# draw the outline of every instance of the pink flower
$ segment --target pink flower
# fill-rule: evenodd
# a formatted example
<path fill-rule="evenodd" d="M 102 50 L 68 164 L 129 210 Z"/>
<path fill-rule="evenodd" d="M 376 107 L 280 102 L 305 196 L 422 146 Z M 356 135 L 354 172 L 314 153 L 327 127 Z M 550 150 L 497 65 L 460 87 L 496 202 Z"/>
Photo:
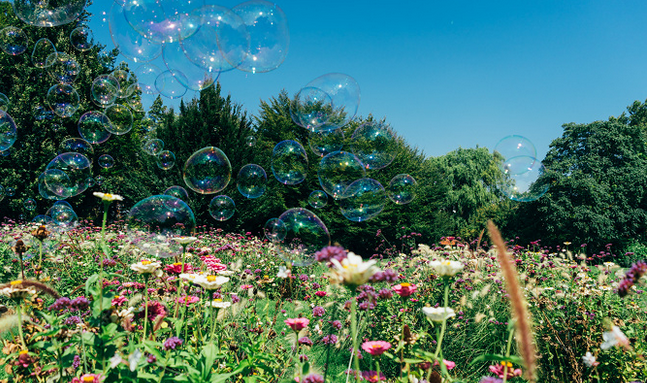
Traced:
<path fill-rule="evenodd" d="M 244 284 L 246 285 L 242 285 L 241 284 L 240 289 L 245 290 L 252 288 L 254 287 L 251 285 Z"/>
<path fill-rule="evenodd" d="M 112 299 L 111 304 L 113 306 L 118 307 L 120 306 L 128 300 L 126 297 L 122 296 L 116 296 Z"/>
<path fill-rule="evenodd" d="M 316 296 L 320 297 L 324 297 L 328 294 L 324 291 L 316 291 L 315 294 Z"/>
<path fill-rule="evenodd" d="M 362 379 L 367 381 L 373 383 L 386 380 L 386 377 L 380 371 L 379 379 L 376 371 L 362 371 L 361 373 L 361 377 Z"/>
<path fill-rule="evenodd" d="M 444 363 L 447 370 L 451 370 L 456 366 L 455 362 L 451 361 L 450 361 L 443 359 L 443 363 Z M 434 363 L 434 366 L 438 366 L 439 364 L 436 360 Z"/>
<path fill-rule="evenodd" d="M 414 284 L 406 283 L 402 283 L 396 285 L 392 287 L 393 291 L 402 297 L 407 297 L 413 294 L 417 290 L 417 286 Z"/>
<path fill-rule="evenodd" d="M 102 378 L 101 375 L 95 374 L 85 374 L 78 378 L 76 377 L 72 379 L 71 383 L 100 383 Z"/>
<path fill-rule="evenodd" d="M 309 322 L 309 319 L 305 318 L 289 318 L 284 321 L 286 325 L 287 325 L 292 328 L 295 332 L 297 332 L 308 326 Z"/>
<path fill-rule="evenodd" d="M 183 266 L 182 263 L 174 263 L 170 265 L 167 265 L 164 270 L 168 273 L 171 274 L 179 274 L 184 272 L 185 273 L 192 271 L 192 266 L 185 262 Z"/>
<path fill-rule="evenodd" d="M 176 299 L 177 303 L 182 304 L 186 304 L 186 306 L 190 306 L 188 305 L 191 304 L 198 302 L 200 299 L 196 296 L 184 296 Z"/>
<path fill-rule="evenodd" d="M 501 364 L 493 365 L 489 366 L 489 371 L 501 378 L 505 377 L 504 376 L 505 362 L 501 362 Z M 520 369 L 515 369 L 513 368 L 511 363 L 508 362 L 507 367 L 508 367 L 507 371 L 507 375 L 508 379 L 512 378 L 516 376 L 521 376 L 522 374 L 522 370 Z"/>
<path fill-rule="evenodd" d="M 367 341 L 362 344 L 362 349 L 370 354 L 374 356 L 378 356 L 382 354 L 387 350 L 393 346 L 390 343 L 385 341 Z"/>

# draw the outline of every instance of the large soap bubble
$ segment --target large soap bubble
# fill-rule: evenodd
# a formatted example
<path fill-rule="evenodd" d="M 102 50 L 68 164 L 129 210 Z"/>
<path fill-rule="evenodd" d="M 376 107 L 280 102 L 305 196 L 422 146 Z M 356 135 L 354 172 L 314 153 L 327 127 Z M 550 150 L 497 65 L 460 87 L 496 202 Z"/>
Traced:
<path fill-rule="evenodd" d="M 164 142 L 160 139 L 149 139 L 151 140 L 146 140 L 142 145 L 142 150 L 147 153 L 147 154 L 156 156 L 157 155 L 163 150 L 164 146 Z"/>
<path fill-rule="evenodd" d="M 100 144 L 106 141 L 111 137 L 111 133 L 109 132 L 110 126 L 110 121 L 106 115 L 98 111 L 90 111 L 81 116 L 77 125 L 79 134 L 83 139 L 92 144 Z"/>
<path fill-rule="evenodd" d="M 65 84 L 72 84 L 76 79 L 81 70 L 79 63 L 69 55 L 64 53 L 58 52 L 49 55 L 46 62 L 45 66 L 48 72 L 57 82 Z"/>
<path fill-rule="evenodd" d="M 346 191 L 347 197 L 339 202 L 342 215 L 348 219 L 355 222 L 361 222 L 369 220 L 377 216 L 384 208 L 386 200 L 385 191 L 382 185 L 376 180 L 369 178 L 364 178 L 356 181 L 351 184 Z"/>
<path fill-rule="evenodd" d="M 124 0 L 124 15 L 129 24 L 139 33 L 147 39 L 153 42 L 160 44 L 172 43 L 193 34 L 200 26 L 199 21 L 190 17 L 190 12 L 204 2 L 200 1 L 156 0 Z"/>
<path fill-rule="evenodd" d="M 9 114 L 5 112 L 0 110 L 0 151 L 4 152 L 13 146 L 17 138 L 17 127 L 13 119 Z"/>
<path fill-rule="evenodd" d="M 180 199 L 184 201 L 188 201 L 189 197 L 188 193 L 185 188 L 176 185 L 170 187 L 165 190 L 163 194 L 172 196 Z"/>
<path fill-rule="evenodd" d="M 308 198 L 308 202 L 310 206 L 316 209 L 322 208 L 326 206 L 328 202 L 328 196 L 324 191 L 320 190 L 316 190 L 312 192 L 311 192 Z"/>
<path fill-rule="evenodd" d="M 494 152 L 498 152 L 502 156 L 504 160 L 519 156 L 523 156 L 535 158 L 536 156 L 536 149 L 533 143 L 525 137 L 518 135 L 511 135 L 503 138 L 495 145 Z"/>
<path fill-rule="evenodd" d="M 181 75 L 176 75 L 175 78 L 183 87 L 196 91 L 200 91 L 212 86 L 218 77 L 219 72 L 212 72 L 200 67 L 190 60 L 182 49 L 179 43 L 169 43 L 164 45 L 163 50 L 163 59 L 167 68 L 175 74 L 181 73 Z"/>
<path fill-rule="evenodd" d="M 56 157 L 46 166 L 46 170 L 54 169 L 63 171 L 69 178 L 69 184 L 62 186 L 65 191 L 58 194 L 63 197 L 66 196 L 70 197 L 75 196 L 83 192 L 88 188 L 88 184 L 87 180 L 91 175 L 90 171 L 91 167 L 91 162 L 84 156 L 82 154 L 70 152 L 61 154 Z M 49 189 L 54 192 L 53 188 L 48 185 Z"/>
<path fill-rule="evenodd" d="M 192 234 L 196 226 L 196 220 L 193 212 L 187 204 L 181 200 L 172 196 L 166 195 L 156 195 L 144 199 L 135 204 L 130 211 L 128 216 L 128 220 L 129 229 L 160 234 L 171 234 L 187 236 Z"/>
<path fill-rule="evenodd" d="M 63 170 L 57 169 L 47 169 L 39 176 L 39 180 L 42 176 L 42 182 L 44 186 L 44 190 L 40 190 L 40 194 L 47 199 L 53 199 L 57 200 L 64 199 L 71 197 L 75 189 L 69 176 Z"/>
<path fill-rule="evenodd" d="M 330 245 L 330 235 L 326 226 L 316 215 L 307 209 L 299 208 L 294 208 L 286 211 L 279 218 L 285 227 L 285 237 L 279 242 L 277 242 L 277 251 L 281 259 L 295 266 L 307 266 L 315 262 L 314 253 L 325 247 Z"/>
<path fill-rule="evenodd" d="M 14 56 L 20 55 L 26 51 L 28 46 L 28 40 L 27 36 L 21 28 L 10 26 L 0 30 L 0 48 L 7 54 Z"/>
<path fill-rule="evenodd" d="M 205 147 L 192 154 L 186 161 L 183 172 L 183 177 L 184 181 L 189 188 L 201 194 L 213 194 L 222 190 L 227 186 L 230 180 L 232 169 L 228 158 L 223 151 L 216 147 Z"/>
<path fill-rule="evenodd" d="M 275 4 L 268 1 L 258 0 L 253 0 L 239 4 L 231 9 L 244 21 L 250 36 L 249 54 L 245 57 L 244 61 L 236 66 L 240 70 L 253 73 L 262 73 L 271 71 L 279 67 L 284 61 L 288 51 L 290 39 L 287 18 L 282 10 Z"/>
<path fill-rule="evenodd" d="M 83 25 L 74 29 L 70 34 L 70 42 L 73 47 L 78 50 L 83 52 L 91 49 L 94 44 L 94 39 L 92 31 L 87 25 Z"/>
<path fill-rule="evenodd" d="M 132 113 L 129 108 L 123 105 L 119 104 L 113 104 L 105 109 L 105 116 L 109 119 L 110 123 L 106 126 L 106 130 L 113 134 L 118 135 L 122 135 L 127 133 L 131 131 L 133 124 L 133 117 Z"/>
<path fill-rule="evenodd" d="M 104 107 L 114 104 L 119 95 L 120 87 L 118 80 L 111 75 L 101 75 L 94 79 L 91 88 L 92 100 L 99 106 Z"/>
<path fill-rule="evenodd" d="M 171 169 L 174 167 L 176 159 L 175 155 L 172 151 L 168 150 L 163 150 L 157 155 L 156 160 L 157 166 L 161 169 L 166 171 Z"/>
<path fill-rule="evenodd" d="M 353 182 L 366 176 L 366 172 L 363 165 L 357 157 L 351 153 L 343 151 L 332 153 L 322 158 L 318 172 L 319 182 L 323 190 L 336 200 L 342 199 L 347 197 L 346 190 Z"/>
<path fill-rule="evenodd" d="M 310 149 L 317 155 L 324 158 L 328 154 L 342 150 L 344 141 L 343 129 L 336 129 L 332 131 L 313 132 L 309 134 L 308 141 Z"/>
<path fill-rule="evenodd" d="M 294 123 L 313 132 L 317 132 L 321 126 L 325 124 L 333 116 L 334 108 L 332 98 L 325 92 L 319 88 L 311 87 L 305 87 L 298 92 L 290 103 L 290 111 L 291 117 Z"/>
<path fill-rule="evenodd" d="M 304 181 L 307 173 L 308 165 L 307 153 L 301 144 L 292 140 L 285 140 L 278 143 L 273 150 L 271 162 L 272 171 L 276 179 L 280 182 L 286 185 L 295 185 Z"/>
<path fill-rule="evenodd" d="M 399 205 L 403 205 L 412 202 L 416 195 L 417 183 L 415 179 L 410 174 L 398 174 L 392 178 L 386 190 L 387 195 L 391 201 Z"/>
<path fill-rule="evenodd" d="M 266 189 L 267 177 L 265 170 L 261 166 L 254 164 L 249 164 L 242 167 L 237 175 L 236 182 L 238 191 L 244 196 L 251 199 L 259 197 L 263 195 Z"/>
<path fill-rule="evenodd" d="M 509 198 L 515 201 L 524 202 L 528 202 L 536 200 L 543 196 L 549 190 L 549 184 L 544 180 L 539 180 L 545 171 L 543 164 L 533 157 L 525 156 L 517 156 L 506 160 L 499 166 L 503 173 L 504 177 L 499 186 L 500 190 Z"/>
<path fill-rule="evenodd" d="M 136 77 L 138 82 L 139 88 L 143 93 L 155 95 L 159 94 L 159 92 L 155 86 L 155 82 L 159 75 L 163 72 L 160 68 L 153 64 L 143 64 L 136 69 L 135 70 L 134 74 Z"/>
<path fill-rule="evenodd" d="M 273 242 L 278 242 L 282 241 L 285 237 L 287 229 L 284 223 L 277 218 L 272 218 L 267 220 L 264 226 L 264 234 L 267 239 Z"/>
<path fill-rule="evenodd" d="M 46 213 L 47 216 L 51 217 L 52 221 L 55 225 L 54 229 L 58 231 L 63 231 L 68 230 L 78 225 L 78 217 L 71 205 L 65 201 L 56 201 L 53 205 Z"/>
<path fill-rule="evenodd" d="M 53 43 L 49 39 L 45 38 L 40 38 L 36 43 L 32 51 L 31 60 L 33 65 L 38 68 L 45 68 L 54 63 L 53 60 L 47 61 L 51 54 L 56 54 L 57 52 Z"/>
<path fill-rule="evenodd" d="M 40 27 L 52 27 L 70 23 L 79 17 L 86 4 L 86 0 L 66 0 L 62 1 L 52 0 L 48 1 L 36 0 L 14 0 L 12 4 L 15 14 L 24 22 L 33 26 Z"/>
<path fill-rule="evenodd" d="M 55 170 L 50 170 L 40 174 L 37 181 L 38 189 L 39 193 L 44 199 L 53 200 L 59 200 L 65 197 L 60 197 L 55 194 L 51 191 L 49 189 L 45 182 L 46 172 L 52 172 Z M 64 174 L 61 170 L 60 172 Z M 55 171 L 59 172 L 58 170 Z"/>
<path fill-rule="evenodd" d="M 94 149 L 90 143 L 86 140 L 81 138 L 69 138 L 59 143 L 59 148 L 57 154 L 60 154 L 70 152 L 77 152 L 87 157 L 90 157 L 94 155 Z"/>
<path fill-rule="evenodd" d="M 11 105 L 9 98 L 3 93 L 0 93 L 0 112 L 8 112 Z"/>
<path fill-rule="evenodd" d="M 60 117 L 64 118 L 71 117 L 80 107 L 80 98 L 75 88 L 68 84 L 58 84 L 51 87 L 48 91 L 46 97 L 47 103 L 54 113 Z"/>
<path fill-rule="evenodd" d="M 339 73 L 331 73 L 319 77 L 308 83 L 305 87 L 310 87 L 320 89 L 329 95 L 332 99 L 332 103 L 334 110 L 328 119 L 326 124 L 319 127 L 318 132 L 326 129 L 333 130 L 344 126 L 354 118 L 359 107 L 360 101 L 360 89 L 358 84 L 355 79 L 347 75 Z"/>
<path fill-rule="evenodd" d="M 115 0 L 109 13 L 109 27 L 112 40 L 115 45 L 123 56 L 135 62 L 148 62 L 154 59 L 160 55 L 162 50 L 162 46 L 146 38 L 136 31 L 128 22 L 125 17 L 123 4 L 118 4 Z"/>
<path fill-rule="evenodd" d="M 219 221 L 225 221 L 229 219 L 234 215 L 235 211 L 235 204 L 233 200 L 229 197 L 225 195 L 220 195 L 213 198 L 210 202 L 208 209 L 210 215 L 215 219 Z"/>
<path fill-rule="evenodd" d="M 398 148 L 397 139 L 395 134 L 390 126 L 383 122 L 370 121 L 360 125 L 353 133 L 350 144 L 352 152 L 358 157 L 363 164 L 365 168 L 370 170 L 381 169 L 389 165 L 394 159 Z"/>
<path fill-rule="evenodd" d="M 179 71 L 174 71 L 168 70 L 161 73 L 155 81 L 155 86 L 161 95 L 170 99 L 176 99 L 182 97 L 187 92 L 187 88 L 183 84 L 189 81 L 183 73 Z"/>

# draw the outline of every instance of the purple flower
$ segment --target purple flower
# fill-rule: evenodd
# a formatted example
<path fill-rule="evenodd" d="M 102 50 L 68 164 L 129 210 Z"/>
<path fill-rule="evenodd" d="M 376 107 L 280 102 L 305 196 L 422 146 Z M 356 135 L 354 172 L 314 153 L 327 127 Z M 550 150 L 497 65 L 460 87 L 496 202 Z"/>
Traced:
<path fill-rule="evenodd" d="M 80 296 L 72 300 L 70 304 L 72 309 L 72 310 L 76 310 L 83 311 L 88 309 L 89 307 L 89 303 L 88 299 L 83 296 Z"/>
<path fill-rule="evenodd" d="M 81 359 L 79 355 L 75 355 L 73 361 L 72 366 L 74 369 L 78 369 L 81 363 Z"/>
<path fill-rule="evenodd" d="M 340 330 L 342 329 L 342 323 L 338 320 L 334 320 L 336 321 L 331 322 L 331 324 L 335 329 Z"/>
<path fill-rule="evenodd" d="M 329 267 L 332 264 L 330 260 L 335 259 L 340 262 L 347 257 L 346 251 L 342 247 L 336 246 L 328 246 L 315 253 L 315 257 L 318 262 L 327 262 Z"/>
<path fill-rule="evenodd" d="M 303 274 L 299 275 L 299 277 L 300 281 L 304 282 L 308 281 L 309 278 L 308 275 L 304 274 Z"/>
<path fill-rule="evenodd" d="M 502 383 L 503 381 L 503 380 L 496 377 L 486 376 L 485 376 L 478 382 L 481 383 Z"/>
<path fill-rule="evenodd" d="M 68 298 L 66 297 L 62 297 L 58 299 L 47 309 L 50 311 L 60 312 L 70 308 L 71 302 L 72 301 Z"/>
<path fill-rule="evenodd" d="M 322 317 L 324 314 L 325 316 L 325 310 L 324 308 L 320 306 L 317 306 L 313 308 L 312 315 L 315 317 Z"/>
<path fill-rule="evenodd" d="M 332 334 L 328 335 L 327 335 L 322 338 L 322 343 L 326 344 L 327 345 L 332 345 L 336 343 L 338 339 L 338 338 L 336 335 Z"/>
<path fill-rule="evenodd" d="M 321 375 L 315 374 L 309 374 L 304 378 L 303 383 L 324 383 L 324 379 Z"/>
<path fill-rule="evenodd" d="M 67 318 L 64 323 L 69 326 L 74 326 L 82 322 L 81 318 L 78 316 L 71 316 Z"/>
<path fill-rule="evenodd" d="M 385 269 L 374 274 L 371 279 L 371 282 L 381 282 L 383 281 L 389 283 L 394 283 L 398 281 L 398 274 L 395 270 L 391 269 Z"/>
<path fill-rule="evenodd" d="M 619 284 L 616 291 L 620 297 L 626 296 L 631 288 L 647 271 L 647 263 L 644 261 L 639 261 L 634 264 L 626 274 L 623 280 Z"/>
<path fill-rule="evenodd" d="M 313 344 L 312 340 L 311 340 L 307 337 L 303 337 L 298 339 L 298 343 L 302 345 L 312 346 Z"/>
<path fill-rule="evenodd" d="M 393 292 L 392 290 L 387 288 L 382 288 L 378 293 L 378 298 L 383 300 L 387 299 L 391 299 L 393 296 Z"/>
<path fill-rule="evenodd" d="M 181 346 L 183 342 L 183 340 L 177 337 L 170 337 L 165 341 L 163 347 L 164 345 L 165 350 L 175 350 L 175 348 Z"/>
<path fill-rule="evenodd" d="M 235 294 L 231 294 L 231 299 L 233 304 L 240 302 L 240 298 Z"/>

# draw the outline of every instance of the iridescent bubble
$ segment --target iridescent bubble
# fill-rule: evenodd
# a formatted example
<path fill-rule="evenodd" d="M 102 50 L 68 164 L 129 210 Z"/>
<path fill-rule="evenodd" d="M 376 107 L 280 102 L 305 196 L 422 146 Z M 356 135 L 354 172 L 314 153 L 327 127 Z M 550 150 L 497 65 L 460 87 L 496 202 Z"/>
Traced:
<path fill-rule="evenodd" d="M 168 150 L 163 150 L 157 155 L 156 159 L 157 165 L 160 169 L 165 170 L 169 170 L 173 168 L 175 164 L 176 158 L 173 152 L 172 152 Z"/>
<path fill-rule="evenodd" d="M 344 136 L 342 129 L 336 129 L 332 131 L 313 132 L 309 134 L 308 142 L 311 150 L 318 156 L 323 157 L 331 153 L 339 151 L 343 148 Z"/>
<path fill-rule="evenodd" d="M 262 73 L 271 71 L 279 67 L 284 61 L 288 51 L 290 39 L 287 18 L 284 13 L 276 4 L 261 0 L 253 0 L 239 4 L 231 9 L 243 19 L 250 37 L 250 44 L 249 53 L 243 62 L 235 66 L 240 70 L 253 73 Z"/>
<path fill-rule="evenodd" d="M 194 64 L 185 54 L 179 43 L 170 43 L 163 46 L 163 59 L 168 69 L 173 73 L 175 78 L 183 87 L 196 91 L 200 91 L 213 85 L 218 78 L 219 72 L 211 72 Z"/>
<path fill-rule="evenodd" d="M 45 172 L 44 172 L 39 175 L 38 182 L 37 180 L 39 194 L 45 199 L 54 200 L 59 200 L 63 198 L 58 196 L 49 190 L 46 184 L 45 183 Z M 54 170 L 50 170 L 51 173 Z M 60 171 L 63 173 L 65 172 Z"/>
<path fill-rule="evenodd" d="M 10 107 L 10 101 L 8 97 L 3 93 L 0 93 L 0 114 L 3 112 L 8 112 Z"/>
<path fill-rule="evenodd" d="M 123 105 L 119 104 L 113 104 L 105 109 L 105 116 L 109 119 L 110 123 L 105 127 L 110 133 L 117 135 L 122 135 L 127 133 L 131 131 L 133 123 L 133 117 L 132 113 L 129 108 Z"/>
<path fill-rule="evenodd" d="M 38 215 L 34 217 L 31 222 L 36 224 L 43 225 L 48 226 L 46 225 L 51 225 L 53 222 L 51 217 L 46 215 Z"/>
<path fill-rule="evenodd" d="M 120 87 L 118 93 L 118 98 L 127 98 L 133 95 L 137 88 L 132 86 L 136 84 L 134 78 L 131 78 L 129 72 L 125 70 L 121 69 L 117 69 L 112 72 L 111 75 L 113 77 L 118 81 Z"/>
<path fill-rule="evenodd" d="M 85 140 L 92 144 L 102 144 L 110 138 L 111 134 L 108 130 L 110 127 L 110 121 L 106 115 L 98 111 L 90 111 L 81 116 L 77 125 L 80 136 Z"/>
<path fill-rule="evenodd" d="M 14 0 L 12 3 L 15 14 L 24 22 L 33 26 L 42 27 L 53 27 L 69 23 L 77 19 L 85 7 L 86 0 L 47 1 L 43 0 Z"/>
<path fill-rule="evenodd" d="M 114 2 L 109 13 L 109 27 L 112 40 L 115 45 L 123 56 L 135 62 L 148 62 L 154 59 L 160 55 L 162 49 L 161 45 L 152 41 L 147 39 L 136 31 L 128 22 L 125 17 L 123 5 L 118 4 Z"/>
<path fill-rule="evenodd" d="M 152 139 L 145 141 L 142 147 L 142 150 L 147 153 L 147 154 L 156 156 L 157 155 L 163 150 L 164 146 L 164 142 L 160 139 Z"/>
<path fill-rule="evenodd" d="M 119 94 L 120 88 L 118 80 L 111 75 L 101 75 L 94 79 L 91 87 L 92 99 L 98 106 L 105 107 L 114 104 Z"/>
<path fill-rule="evenodd" d="M 46 97 L 46 102 L 55 114 L 63 118 L 71 117 L 80 107 L 80 98 L 75 88 L 68 84 L 58 84 L 51 87 L 48 91 Z"/>
<path fill-rule="evenodd" d="M 272 242 L 278 242 L 282 241 L 285 237 L 287 230 L 285 224 L 277 218 L 271 218 L 265 223 L 264 228 L 264 234 L 266 238 Z"/>
<path fill-rule="evenodd" d="M 28 211 L 33 211 L 35 210 L 37 205 L 35 200 L 33 198 L 29 198 L 25 200 L 24 200 L 23 204 L 24 208 Z"/>
<path fill-rule="evenodd" d="M 322 188 L 325 192 L 336 200 L 346 198 L 346 190 L 353 182 L 359 179 L 365 178 L 366 172 L 364 167 L 359 159 L 351 153 L 343 151 L 339 151 L 327 155 L 321 159 L 320 166 L 318 173 L 319 182 Z"/>
<path fill-rule="evenodd" d="M 223 151 L 216 147 L 205 147 L 192 154 L 186 161 L 183 172 L 183 178 L 186 185 L 191 189 L 201 194 L 213 194 L 222 190 L 227 186 L 230 180 L 232 169 L 228 158 Z"/>
<path fill-rule="evenodd" d="M 74 29 L 70 34 L 70 42 L 73 47 L 78 50 L 83 52 L 91 49 L 94 44 L 94 39 L 93 34 L 91 30 L 88 26 L 83 25 Z"/>
<path fill-rule="evenodd" d="M 90 172 L 91 166 L 91 162 L 84 156 L 82 154 L 70 152 L 61 154 L 56 157 L 46 166 L 46 170 L 57 169 L 66 173 L 70 180 L 70 186 L 65 193 L 61 193 L 61 196 L 75 196 L 83 192 L 87 189 L 87 178 L 91 176 Z M 51 187 L 50 188 L 48 183 L 48 188 L 53 191 Z"/>
<path fill-rule="evenodd" d="M 308 161 L 306 151 L 300 143 L 292 140 L 286 140 L 280 142 L 274 147 L 271 160 L 272 171 L 276 179 L 280 182 L 286 185 L 295 185 L 304 181 L 306 177 L 308 166 Z"/>
<path fill-rule="evenodd" d="M 32 52 L 31 59 L 33 65 L 38 68 L 46 68 L 55 62 L 52 60 L 48 61 L 48 58 L 53 54 L 55 55 L 57 52 L 53 43 L 49 39 L 45 38 L 40 38 L 36 43 Z"/>
<path fill-rule="evenodd" d="M 104 183 L 105 179 L 103 176 L 99 175 L 93 178 L 95 179 L 96 185 L 100 186 Z"/>
<path fill-rule="evenodd" d="M 140 120 L 140 127 L 146 131 L 146 132 L 150 132 L 154 131 L 157 127 L 153 120 L 149 118 L 142 118 L 144 119 Z"/>
<path fill-rule="evenodd" d="M 0 31 L 0 49 L 6 53 L 10 55 L 15 56 L 19 55 L 23 53 L 27 50 L 28 42 L 27 36 L 21 28 L 10 26 L 6 27 Z"/>
<path fill-rule="evenodd" d="M 320 127 L 328 122 L 334 112 L 334 108 L 332 98 L 325 92 L 318 88 L 312 87 L 305 87 L 298 92 L 290 103 L 290 111 L 291 117 L 294 123 L 313 132 L 318 132 Z"/>
<path fill-rule="evenodd" d="M 494 148 L 494 152 L 499 154 L 506 160 L 516 157 L 523 157 L 527 160 L 534 160 L 536 157 L 536 149 L 533 143 L 528 139 L 519 135 L 511 135 L 505 137 L 498 142 Z M 514 165 L 514 168 L 523 169 L 534 166 L 534 162 L 523 165 L 517 162 L 522 158 L 517 158 Z"/>
<path fill-rule="evenodd" d="M 157 258 L 169 258 L 181 255 L 183 250 L 180 244 L 173 240 L 174 235 L 172 232 L 163 234 L 146 232 L 139 230 L 133 230 L 128 235 L 130 242 L 142 251 Z"/>
<path fill-rule="evenodd" d="M 136 230 L 160 234 L 191 235 L 196 226 L 196 220 L 193 212 L 187 204 L 181 200 L 172 196 L 166 195 L 155 195 L 142 200 L 135 204 L 129 213 L 127 221 L 131 230 Z"/>
<path fill-rule="evenodd" d="M 266 189 L 267 177 L 265 170 L 261 166 L 254 164 L 248 164 L 241 168 L 236 179 L 237 187 L 238 191 L 244 196 L 251 199 L 257 198 L 263 195 Z"/>
<path fill-rule="evenodd" d="M 219 221 L 225 221 L 229 219 L 234 215 L 235 211 L 235 204 L 233 200 L 229 197 L 225 195 L 220 195 L 213 198 L 210 202 L 208 209 L 210 215 L 215 219 Z"/>
<path fill-rule="evenodd" d="M 398 174 L 392 178 L 386 190 L 387 195 L 390 200 L 399 205 L 404 205 L 410 203 L 416 198 L 417 182 L 410 174 Z"/>
<path fill-rule="evenodd" d="M 172 186 L 166 189 L 164 192 L 165 195 L 169 195 L 180 199 L 186 202 L 190 199 L 188 193 L 185 188 L 175 185 L 177 186 Z"/>
<path fill-rule="evenodd" d="M 58 82 L 64 84 L 72 84 L 76 79 L 80 71 L 80 64 L 69 55 L 61 52 L 49 54 L 45 65 L 49 74 Z"/>
<path fill-rule="evenodd" d="M 159 94 L 159 92 L 155 86 L 155 82 L 156 80 L 162 72 L 160 68 L 153 64 L 143 64 L 136 69 L 134 73 L 137 79 L 139 87 L 143 93 L 155 95 Z"/>
<path fill-rule="evenodd" d="M 332 98 L 332 105 L 334 105 L 334 111 L 329 117 L 326 124 L 319 127 L 317 131 L 329 130 L 333 130 L 344 126 L 354 118 L 359 107 L 360 99 L 360 89 L 358 84 L 355 79 L 347 75 L 338 73 L 331 73 L 319 77 L 307 84 L 306 87 L 310 87 L 317 88 L 323 91 Z"/>
<path fill-rule="evenodd" d="M 324 223 L 313 213 L 307 209 L 299 208 L 294 208 L 286 211 L 279 218 L 287 230 L 285 236 L 281 241 L 277 243 L 277 251 L 281 259 L 295 266 L 307 266 L 315 262 L 314 253 L 325 247 L 330 245 L 330 235 Z"/>
<path fill-rule="evenodd" d="M 6 112 L 0 111 L 0 151 L 4 152 L 13 146 L 17 138 L 17 127 L 12 117 Z"/>
<path fill-rule="evenodd" d="M 77 215 L 70 204 L 64 201 L 58 201 L 50 208 L 46 214 L 47 216 L 51 217 L 52 222 L 60 227 L 73 227 L 79 219 Z"/>
<path fill-rule="evenodd" d="M 354 132 L 351 138 L 350 146 L 352 151 L 360 160 L 366 169 L 373 170 L 385 168 L 394 160 L 398 148 L 397 137 L 390 126 L 383 122 L 370 121 L 360 125 Z"/>
<path fill-rule="evenodd" d="M 543 165 L 540 161 L 533 157 L 525 156 L 517 156 L 506 160 L 500 166 L 501 171 L 503 172 L 504 178 L 499 185 L 500 190 L 509 198 L 515 201 L 524 202 L 528 202 L 536 200 L 543 196 L 549 190 L 549 183 L 545 180 L 539 178 L 544 174 L 545 170 Z"/>
<path fill-rule="evenodd" d="M 39 177 L 39 183 L 42 182 L 42 188 L 39 184 L 39 192 L 45 199 L 60 200 L 71 197 L 75 191 L 75 186 L 66 172 L 60 169 L 53 168 L 51 169 L 46 169 Z"/>
<path fill-rule="evenodd" d="M 176 99 L 181 97 L 186 94 L 187 88 L 181 84 L 189 82 L 182 72 L 166 70 L 159 75 L 155 82 L 155 86 L 161 95 L 170 99 Z"/>
<path fill-rule="evenodd" d="M 96 182 L 94 178 L 90 177 L 87 179 L 88 187 L 90 188 L 95 186 L 96 184 Z"/>
<path fill-rule="evenodd" d="M 356 222 L 361 222 L 369 220 L 377 216 L 384 208 L 386 201 L 385 191 L 382 185 L 376 180 L 369 178 L 364 178 L 356 181 L 351 184 L 346 191 L 347 197 L 339 202 L 342 215 L 351 221 Z"/>
<path fill-rule="evenodd" d="M 252 136 L 248 136 L 246 139 L 246 142 L 249 147 L 253 147 L 256 143 L 257 140 L 256 137 Z"/>
<path fill-rule="evenodd" d="M 145 112 L 142 99 L 143 100 L 145 96 L 150 96 L 150 95 L 143 93 L 142 93 L 140 97 L 133 97 L 126 100 L 127 105 L 133 110 L 131 111 L 143 113 Z M 134 84 L 130 86 L 133 87 L 137 87 L 138 89 L 138 84 Z"/>
<path fill-rule="evenodd" d="M 87 157 L 90 157 L 94 155 L 94 150 L 91 144 L 87 141 L 81 138 L 69 138 L 60 143 L 57 154 L 60 154 L 70 152 L 76 152 L 82 154 Z"/>
<path fill-rule="evenodd" d="M 5 188 L 5 192 L 6 196 L 11 197 L 13 197 L 15 194 L 15 188 L 10 186 Z"/>
<path fill-rule="evenodd" d="M 97 160 L 100 167 L 106 169 L 112 168 L 114 166 L 115 162 L 114 158 L 108 154 L 104 154 L 100 156 L 99 156 L 98 160 Z"/>
<path fill-rule="evenodd" d="M 195 32 L 200 26 L 199 20 L 195 20 L 189 17 L 189 12 L 198 5 L 188 2 L 172 0 L 126 0 L 124 3 L 124 15 L 131 26 L 144 37 L 153 42 L 161 44 L 172 43 L 184 36 L 188 36 Z M 201 2 L 195 1 L 193 3 L 199 3 Z"/>
<path fill-rule="evenodd" d="M 310 206 L 316 209 L 322 208 L 326 206 L 328 202 L 328 196 L 324 191 L 320 190 L 316 190 L 312 192 L 311 192 L 308 198 L 308 202 Z"/>

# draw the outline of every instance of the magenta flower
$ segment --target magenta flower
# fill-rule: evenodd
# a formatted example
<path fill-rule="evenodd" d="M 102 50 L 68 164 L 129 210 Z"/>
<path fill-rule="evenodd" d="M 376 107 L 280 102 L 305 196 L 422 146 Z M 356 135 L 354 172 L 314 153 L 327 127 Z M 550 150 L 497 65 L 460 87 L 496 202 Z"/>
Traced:
<path fill-rule="evenodd" d="M 414 284 L 406 283 L 402 283 L 396 285 L 392 287 L 393 291 L 402 297 L 407 297 L 413 294 L 417 290 L 417 286 Z"/>
<path fill-rule="evenodd" d="M 284 321 L 286 325 L 287 325 L 292 328 L 295 332 L 297 332 L 308 326 L 309 322 L 309 319 L 305 318 L 289 318 Z"/>
<path fill-rule="evenodd" d="M 390 343 L 385 341 L 369 341 L 363 343 L 361 347 L 363 350 L 374 356 L 378 356 L 382 354 L 387 350 L 393 346 Z"/>
<path fill-rule="evenodd" d="M 451 370 L 456 366 L 455 362 L 443 359 L 443 363 L 444 363 L 447 369 L 447 370 Z M 434 362 L 434 366 L 438 366 L 440 364 L 437 362 L 438 361 Z"/>

